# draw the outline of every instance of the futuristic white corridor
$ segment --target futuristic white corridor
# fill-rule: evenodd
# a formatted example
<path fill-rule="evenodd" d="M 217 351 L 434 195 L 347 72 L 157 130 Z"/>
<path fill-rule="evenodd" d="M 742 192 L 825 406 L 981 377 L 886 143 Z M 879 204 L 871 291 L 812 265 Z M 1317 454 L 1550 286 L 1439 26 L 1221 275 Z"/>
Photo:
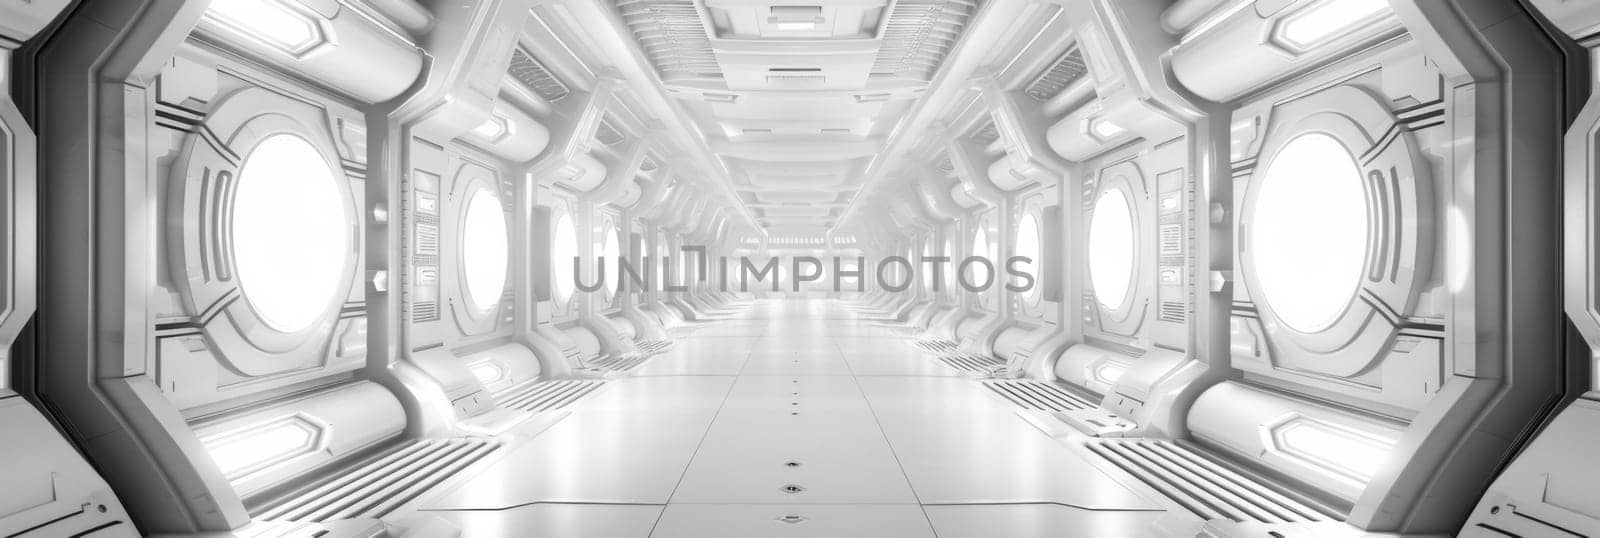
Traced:
<path fill-rule="evenodd" d="M 1199 520 L 1167 512 L 1160 495 L 1071 443 L 1060 443 L 1016 414 L 1021 407 L 915 346 L 894 329 L 873 327 L 869 319 L 838 300 L 768 299 L 696 326 L 671 352 L 659 355 L 569 408 L 572 414 L 529 441 L 505 451 L 503 458 L 423 508 L 458 523 L 468 537 L 508 535 L 610 537 L 712 537 L 793 536 L 952 537 L 1039 536 L 1067 528 L 1082 536 L 1140 535 L 1148 525 L 1169 525 L 1175 531 L 1199 526 Z"/>

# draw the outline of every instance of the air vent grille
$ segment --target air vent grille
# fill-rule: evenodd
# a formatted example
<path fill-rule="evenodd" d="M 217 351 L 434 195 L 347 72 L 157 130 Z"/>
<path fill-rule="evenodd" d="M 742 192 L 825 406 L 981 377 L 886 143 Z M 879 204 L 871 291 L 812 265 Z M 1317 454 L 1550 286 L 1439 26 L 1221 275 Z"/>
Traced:
<path fill-rule="evenodd" d="M 640 169 L 647 172 L 656 170 L 660 167 L 654 155 L 647 155 L 643 161 L 641 162 Z"/>
<path fill-rule="evenodd" d="M 544 99 L 551 102 L 558 101 L 570 94 L 568 86 L 551 73 L 529 53 L 519 47 L 513 53 L 512 60 L 508 72 L 512 77 Z"/>
<path fill-rule="evenodd" d="M 267 520 L 322 522 L 332 520 L 382 517 L 444 482 L 468 466 L 482 459 L 502 446 L 498 441 L 469 438 L 410 441 L 356 463 L 324 479 L 275 497 L 250 510 L 256 519 Z"/>
<path fill-rule="evenodd" d="M 1053 412 L 1092 409 L 1098 406 L 1052 383 L 1029 380 L 993 380 L 984 382 L 985 386 L 1010 401 L 1023 408 Z"/>
<path fill-rule="evenodd" d="M 883 39 L 871 71 L 874 76 L 895 77 L 930 81 L 960 37 L 965 26 L 976 7 L 976 2 L 957 0 L 902 0 L 894 3 L 882 33 Z"/>
<path fill-rule="evenodd" d="M 1170 440 L 1131 439 L 1127 440 L 1094 440 L 1086 444 L 1088 448 L 1201 517 L 1210 520 L 1224 519 L 1239 522 L 1282 523 L 1316 522 L 1334 520 L 1332 516 L 1277 491 L 1217 460 Z"/>
<path fill-rule="evenodd" d="M 1002 361 L 994 357 L 968 354 L 949 355 L 938 357 L 941 362 L 959 371 L 982 374 L 990 374 L 1005 365 Z"/>
<path fill-rule="evenodd" d="M 663 79 L 668 80 L 684 78 L 722 78 L 721 67 L 712 49 L 698 8 L 693 0 L 617 0 L 616 5 L 621 16 Z"/>
<path fill-rule="evenodd" d="M 1160 302 L 1159 314 L 1158 318 L 1162 321 L 1182 323 L 1187 319 L 1187 310 L 1182 302 Z"/>
<path fill-rule="evenodd" d="M 617 371 L 626 371 L 636 367 L 648 360 L 649 356 L 642 354 L 631 354 L 620 356 L 604 356 L 588 362 L 589 366 L 603 369 Z"/>
<path fill-rule="evenodd" d="M 573 379 L 536 382 L 497 393 L 495 397 L 500 407 L 508 408 L 531 412 L 542 412 L 563 409 L 603 386 L 605 382 L 600 380 L 579 380 Z"/>
<path fill-rule="evenodd" d="M 1075 46 L 1055 62 L 1049 69 L 1042 73 L 1033 81 L 1029 84 L 1025 91 L 1032 98 L 1041 102 L 1047 101 L 1057 96 L 1067 87 L 1088 73 L 1081 49 Z"/>
<path fill-rule="evenodd" d="M 413 304 L 411 310 L 413 323 L 419 323 L 438 321 L 440 314 L 438 301 L 427 301 Z"/>
<path fill-rule="evenodd" d="M 953 161 L 949 156 L 943 156 L 938 162 L 936 166 L 938 169 L 944 172 L 953 172 L 955 168 Z"/>

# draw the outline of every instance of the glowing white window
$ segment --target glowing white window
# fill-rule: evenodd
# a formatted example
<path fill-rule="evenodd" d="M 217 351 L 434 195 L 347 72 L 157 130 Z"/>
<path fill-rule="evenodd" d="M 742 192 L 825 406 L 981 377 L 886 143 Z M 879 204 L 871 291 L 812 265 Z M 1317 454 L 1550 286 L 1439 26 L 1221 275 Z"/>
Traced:
<path fill-rule="evenodd" d="M 1096 201 L 1091 219 L 1089 245 L 1089 269 L 1091 284 L 1098 302 L 1108 308 L 1117 308 L 1124 304 L 1132 287 L 1134 277 L 1136 232 L 1130 201 L 1122 189 L 1109 189 Z"/>
<path fill-rule="evenodd" d="M 1284 452 L 1340 475 L 1365 483 L 1372 478 L 1387 459 L 1394 446 L 1394 439 L 1383 438 L 1373 434 L 1302 417 L 1297 417 L 1283 424 L 1274 430 L 1275 445 Z"/>
<path fill-rule="evenodd" d="M 576 286 L 574 279 L 574 259 L 579 256 L 578 242 L 575 228 L 569 214 L 563 212 L 558 218 L 553 230 L 551 260 L 552 267 L 553 287 L 557 301 L 565 302 L 572 294 Z"/>
<path fill-rule="evenodd" d="M 205 439 L 203 443 L 225 477 L 232 479 L 312 451 L 318 440 L 318 433 L 312 425 L 297 417 L 287 417 L 264 425 L 211 438 Z"/>
<path fill-rule="evenodd" d="M 1033 261 L 1017 266 L 1024 271 L 1036 273 L 1041 264 L 1041 255 L 1042 245 L 1039 220 L 1036 215 L 1030 213 L 1023 216 L 1018 228 L 1014 256 L 1026 257 Z M 1040 287 L 1036 281 L 1034 286 L 1027 292 L 1027 298 L 1032 299 L 1038 295 Z M 1014 278 L 1014 285 L 1023 285 L 1023 278 Z"/>
<path fill-rule="evenodd" d="M 973 243 L 971 256 L 988 259 L 991 255 L 988 234 L 985 228 L 980 227 L 975 234 Z M 967 273 L 966 277 L 967 283 L 976 285 L 981 284 L 991 279 L 991 273 L 980 262 L 975 262 L 967 266 Z"/>
<path fill-rule="evenodd" d="M 931 291 L 933 287 L 932 273 L 928 266 L 920 262 L 915 258 L 907 258 L 913 265 L 915 273 L 920 273 L 923 286 L 925 290 Z M 930 258 L 936 256 L 934 242 L 931 237 L 924 241 L 924 246 L 922 256 L 924 258 Z"/>
<path fill-rule="evenodd" d="M 498 116 L 492 116 L 491 118 L 470 131 L 475 135 L 485 140 L 493 142 L 497 142 L 504 136 L 512 133 L 511 123 L 505 118 Z"/>
<path fill-rule="evenodd" d="M 943 265 L 944 289 L 949 292 L 953 292 L 959 289 L 957 270 L 961 261 L 957 251 L 957 246 L 953 236 L 946 241 L 944 256 L 949 258 L 949 261 Z"/>
<path fill-rule="evenodd" d="M 1103 140 L 1108 140 L 1124 134 L 1126 130 L 1115 123 L 1104 119 L 1096 119 L 1091 123 L 1090 130 L 1097 137 Z"/>
<path fill-rule="evenodd" d="M 605 261 L 607 269 L 605 274 L 598 275 L 604 280 L 604 289 L 609 293 L 615 290 L 615 278 L 609 275 L 619 275 L 621 263 L 620 243 L 616 229 L 609 229 L 604 232 L 605 238 L 602 248 L 602 257 Z"/>
<path fill-rule="evenodd" d="M 508 271 L 509 243 L 505 213 L 499 197 L 486 188 L 474 189 L 468 200 L 463 220 L 461 244 L 463 275 L 470 304 L 477 310 L 488 310 L 498 305 L 504 290 Z"/>
<path fill-rule="evenodd" d="M 302 52 L 323 41 L 316 23 L 310 16 L 289 6 L 281 0 L 213 0 L 206 11 L 206 17 L 234 31 L 289 53 Z"/>
<path fill-rule="evenodd" d="M 1109 361 L 1103 361 L 1091 368 L 1090 374 L 1090 378 L 1100 383 L 1108 385 L 1115 385 L 1120 378 L 1126 371 L 1126 367 L 1122 364 Z"/>
<path fill-rule="evenodd" d="M 489 361 L 485 361 L 477 364 L 470 367 L 470 370 L 481 383 L 486 385 L 491 384 L 502 379 L 505 375 L 505 371 L 503 367 L 497 363 Z"/>
<path fill-rule="evenodd" d="M 1368 23 L 1389 12 L 1388 0 L 1325 0 L 1303 10 L 1285 19 L 1279 29 L 1279 34 L 1286 44 L 1305 50 L 1341 35 L 1357 27 Z"/>
<path fill-rule="evenodd" d="M 1256 299 L 1266 302 L 1275 317 L 1293 330 L 1311 334 L 1328 328 L 1342 316 L 1359 289 L 1367 245 L 1367 209 L 1361 173 L 1349 151 L 1339 141 L 1325 134 L 1311 133 L 1294 138 L 1273 156 L 1254 197 L 1247 248 L 1258 287 Z"/>
<path fill-rule="evenodd" d="M 352 227 L 336 170 L 318 150 L 300 136 L 279 133 L 263 139 L 249 152 L 241 168 L 232 217 L 232 248 L 239 285 L 244 296 L 259 317 L 271 328 L 290 333 L 304 330 L 328 314 L 348 276 L 346 266 L 351 253 Z"/>

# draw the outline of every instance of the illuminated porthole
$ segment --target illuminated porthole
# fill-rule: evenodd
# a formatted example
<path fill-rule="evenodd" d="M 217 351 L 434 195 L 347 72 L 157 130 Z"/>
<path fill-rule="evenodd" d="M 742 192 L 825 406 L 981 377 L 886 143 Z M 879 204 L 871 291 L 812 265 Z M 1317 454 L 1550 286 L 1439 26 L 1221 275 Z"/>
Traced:
<path fill-rule="evenodd" d="M 602 258 L 610 269 L 599 275 L 603 281 L 608 296 L 616 290 L 615 280 L 607 275 L 616 275 L 620 278 L 621 257 L 620 244 L 617 230 L 610 229 L 605 232 L 605 238 L 601 252 Z"/>
<path fill-rule="evenodd" d="M 1134 281 L 1136 231 L 1132 207 L 1125 190 L 1113 188 L 1105 191 L 1095 203 L 1089 230 L 1089 276 L 1096 300 L 1106 308 L 1115 310 L 1121 307 L 1126 301 Z"/>
<path fill-rule="evenodd" d="M 956 267 L 966 267 L 966 279 L 968 284 L 977 285 L 992 281 L 992 272 L 981 263 L 977 262 L 966 264 L 963 259 Z M 988 259 L 991 255 L 988 234 L 985 228 L 981 227 L 975 233 L 970 257 Z"/>
<path fill-rule="evenodd" d="M 1036 215 L 1029 213 L 1024 215 L 1019 223 L 1013 255 L 1031 260 L 1020 267 L 1035 271 L 1041 264 L 1041 255 L 1042 245 L 1039 220 Z M 1025 298 L 1031 302 L 1040 294 L 1040 286 L 1036 283 L 1026 293 Z M 1023 279 L 1017 276 L 1012 283 L 1019 286 L 1024 284 Z"/>
<path fill-rule="evenodd" d="M 338 294 L 346 278 L 351 248 L 351 225 L 346 202 L 336 178 L 339 174 L 326 157 L 304 138 L 289 134 L 275 134 L 262 139 L 247 155 L 241 167 L 231 221 L 233 259 L 242 295 L 266 326 L 289 334 L 307 329 L 324 317 L 339 299 Z"/>
<path fill-rule="evenodd" d="M 553 229 L 551 241 L 551 258 L 553 285 L 556 300 L 564 304 L 570 297 L 575 289 L 573 261 L 579 254 L 577 234 L 570 215 L 564 212 L 559 216 Z"/>
<path fill-rule="evenodd" d="M 500 198 L 487 188 L 476 188 L 468 198 L 462 224 L 461 251 L 464 281 L 470 305 L 477 311 L 489 310 L 498 305 L 505 288 L 508 269 L 509 245 L 505 215 Z"/>
<path fill-rule="evenodd" d="M 1247 247 L 1259 296 L 1274 316 L 1291 330 L 1312 334 L 1331 327 L 1345 312 L 1360 288 L 1367 246 L 1368 218 L 1362 175 L 1351 153 L 1340 141 L 1326 134 L 1308 133 L 1292 139 L 1273 156 L 1255 194 Z"/>

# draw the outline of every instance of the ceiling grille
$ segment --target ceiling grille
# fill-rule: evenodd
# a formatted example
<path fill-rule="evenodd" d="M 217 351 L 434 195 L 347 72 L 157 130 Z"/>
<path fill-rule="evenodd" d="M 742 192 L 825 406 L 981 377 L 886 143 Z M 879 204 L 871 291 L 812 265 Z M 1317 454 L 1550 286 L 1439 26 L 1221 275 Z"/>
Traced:
<path fill-rule="evenodd" d="M 617 0 L 616 5 L 620 14 L 633 33 L 641 48 L 650 59 L 663 79 L 684 78 L 721 78 L 721 68 L 711 47 L 697 7 L 692 0 Z"/>
<path fill-rule="evenodd" d="M 1042 73 L 1026 88 L 1025 92 L 1035 100 L 1043 102 L 1051 99 L 1058 95 L 1068 86 L 1087 74 L 1087 67 L 1084 60 L 1081 48 L 1074 46 L 1055 62 L 1052 67 Z"/>
<path fill-rule="evenodd" d="M 551 102 L 559 101 L 570 93 L 569 87 L 551 73 L 529 53 L 519 47 L 514 51 L 508 73 L 519 82 L 533 91 L 542 98 Z"/>
<path fill-rule="evenodd" d="M 976 0 L 902 0 L 895 3 L 882 34 L 883 43 L 879 50 L 872 69 L 873 75 L 930 81 L 959 38 L 969 18 L 976 10 Z"/>

